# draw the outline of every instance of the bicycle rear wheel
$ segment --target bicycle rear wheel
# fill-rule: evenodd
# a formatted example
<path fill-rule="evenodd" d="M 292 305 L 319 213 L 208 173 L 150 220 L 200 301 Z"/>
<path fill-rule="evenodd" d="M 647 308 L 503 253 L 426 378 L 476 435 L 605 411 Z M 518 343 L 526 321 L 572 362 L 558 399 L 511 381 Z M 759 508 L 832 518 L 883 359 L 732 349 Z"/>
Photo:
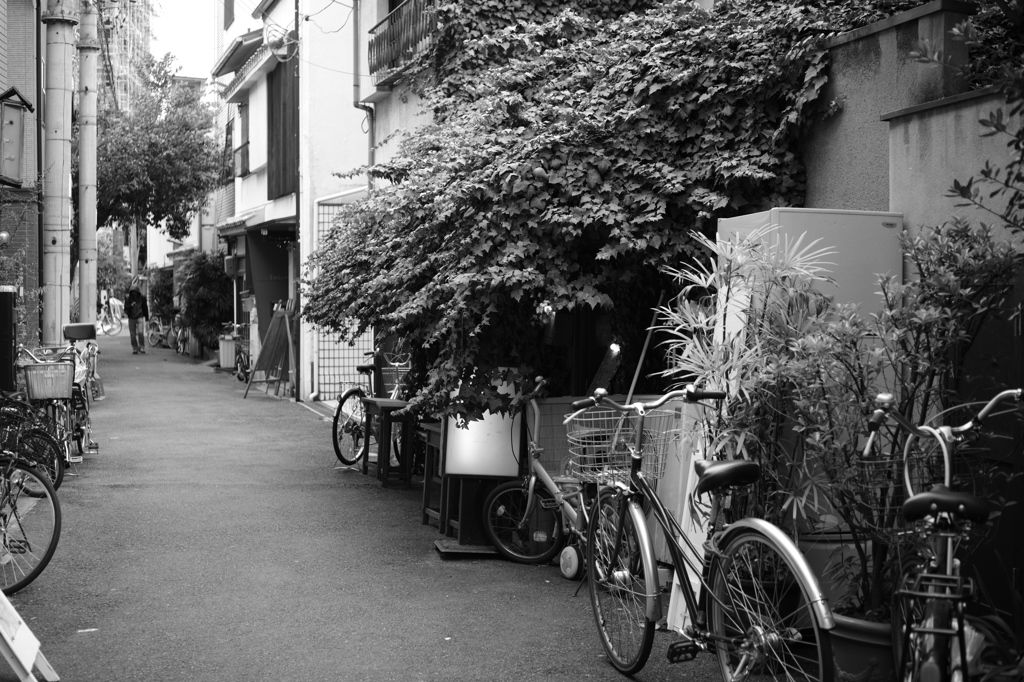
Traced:
<path fill-rule="evenodd" d="M 5 595 L 10 595 L 32 582 L 48 564 L 58 544 L 61 526 L 61 511 L 55 492 L 48 478 L 30 466 L 17 460 L 5 459 L 0 461 L 0 586 Z"/>
<path fill-rule="evenodd" d="M 810 682 L 832 682 L 834 673 L 829 631 L 820 628 L 810 605 L 815 596 L 802 578 L 803 574 L 772 538 L 756 530 L 744 528 L 729 536 L 711 566 L 708 577 L 708 624 L 711 635 L 715 640 L 723 680 L 806 680 Z"/>
<path fill-rule="evenodd" d="M 121 319 L 115 316 L 112 315 L 108 316 L 104 316 L 100 322 L 100 330 L 107 335 L 116 335 L 121 332 L 123 324 Z"/>
<path fill-rule="evenodd" d="M 532 506 L 528 504 L 528 493 L 522 481 L 509 481 L 494 488 L 485 499 L 483 510 L 483 519 L 485 532 L 493 546 L 506 558 L 517 563 L 541 564 L 549 561 L 560 552 L 566 541 L 560 510 L 552 495 L 538 484 L 534 491 Z"/>
<path fill-rule="evenodd" d="M 365 433 L 363 405 L 360 399 L 364 394 L 361 388 L 353 388 L 345 392 L 339 399 L 333 421 L 333 442 L 336 455 L 340 462 L 348 466 L 354 466 L 363 456 Z"/>
<path fill-rule="evenodd" d="M 591 515 L 587 538 L 587 569 L 589 573 L 589 589 L 594 616 L 602 644 L 612 664 L 623 674 L 632 675 L 643 668 L 651 652 L 656 624 L 655 620 L 648 618 L 650 601 L 657 598 L 654 589 L 657 574 L 652 551 L 644 551 L 642 544 L 646 535 L 641 535 L 637 525 L 644 523 L 641 513 L 633 509 L 622 495 L 599 495 Z M 616 554 L 616 539 L 621 531 L 621 540 Z"/>

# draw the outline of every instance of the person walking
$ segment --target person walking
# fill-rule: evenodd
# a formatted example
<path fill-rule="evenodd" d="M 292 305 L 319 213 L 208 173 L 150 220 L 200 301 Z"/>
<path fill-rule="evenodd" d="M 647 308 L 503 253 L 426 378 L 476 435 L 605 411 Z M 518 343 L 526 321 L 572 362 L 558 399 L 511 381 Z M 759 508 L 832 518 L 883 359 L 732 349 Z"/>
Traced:
<path fill-rule="evenodd" d="M 133 354 L 145 353 L 145 336 L 146 322 L 149 316 L 148 304 L 140 289 L 138 277 L 134 277 L 131 284 L 125 303 L 125 310 L 128 317 L 128 326 Z"/>

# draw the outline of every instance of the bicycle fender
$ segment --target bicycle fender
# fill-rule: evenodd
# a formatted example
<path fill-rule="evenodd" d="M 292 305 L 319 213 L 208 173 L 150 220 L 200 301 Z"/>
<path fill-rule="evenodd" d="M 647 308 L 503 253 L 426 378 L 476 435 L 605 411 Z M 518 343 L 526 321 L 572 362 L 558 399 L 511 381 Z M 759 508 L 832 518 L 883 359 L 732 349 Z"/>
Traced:
<path fill-rule="evenodd" d="M 645 596 L 646 604 L 646 618 L 653 622 L 659 622 L 662 616 L 659 579 L 653 541 L 648 528 L 646 518 L 637 500 L 629 500 L 629 511 L 640 542 L 640 550 L 643 555 L 647 565 L 656 567 L 654 573 L 646 582 L 647 592 Z"/>
<path fill-rule="evenodd" d="M 824 630 L 831 630 L 835 628 L 835 621 L 828 600 L 823 594 L 818 580 L 797 547 L 789 537 L 776 526 L 763 519 L 755 518 L 744 518 L 732 524 L 725 530 L 719 542 L 723 545 L 727 543 L 733 534 L 742 529 L 750 529 L 768 537 L 776 543 L 780 550 L 793 564 L 796 570 L 809 587 L 812 597 L 811 607 L 820 628 Z"/>

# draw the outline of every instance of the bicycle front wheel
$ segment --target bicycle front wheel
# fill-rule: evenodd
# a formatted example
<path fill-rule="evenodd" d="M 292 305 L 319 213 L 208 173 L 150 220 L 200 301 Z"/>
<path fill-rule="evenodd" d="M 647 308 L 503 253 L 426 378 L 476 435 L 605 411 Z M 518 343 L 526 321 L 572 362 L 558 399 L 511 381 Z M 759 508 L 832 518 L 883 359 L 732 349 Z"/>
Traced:
<path fill-rule="evenodd" d="M 28 465 L 16 460 L 4 460 L 0 465 L 0 570 L 0 586 L 5 595 L 13 594 L 33 581 L 44 569 L 52 557 L 59 540 L 61 525 L 61 511 L 54 489 L 47 477 Z"/>
<path fill-rule="evenodd" d="M 519 563 L 540 564 L 548 562 L 560 552 L 566 541 L 560 511 L 552 495 L 545 489 L 536 486 L 532 502 L 528 501 L 528 493 L 522 481 L 510 481 L 499 485 L 491 491 L 485 500 L 483 510 L 483 519 L 485 532 L 493 546 L 507 559 Z"/>
<path fill-rule="evenodd" d="M 601 642 L 612 664 L 623 674 L 632 675 L 643 668 L 651 652 L 656 624 L 649 616 L 651 600 L 658 599 L 654 589 L 657 578 L 652 551 L 644 551 L 643 543 L 646 536 L 637 529 L 644 521 L 638 509 L 635 514 L 625 498 L 619 494 L 598 496 L 589 523 L 587 539 L 587 566 L 592 607 Z M 616 538 L 622 536 L 616 552 Z"/>
<path fill-rule="evenodd" d="M 360 388 L 354 388 L 345 392 L 339 399 L 333 421 L 333 442 L 336 455 L 339 461 L 348 466 L 353 466 L 362 458 L 365 438 L 364 414 L 361 399 L 363 392 Z"/>
<path fill-rule="evenodd" d="M 708 622 L 724 680 L 806 680 L 810 682 L 832 682 L 834 673 L 829 631 L 821 629 L 811 606 L 815 596 L 802 578 L 803 574 L 788 554 L 781 551 L 775 540 L 754 529 L 742 529 L 727 539 L 719 555 L 714 559 L 708 575 Z"/>
<path fill-rule="evenodd" d="M 20 436 L 18 446 L 18 455 L 42 470 L 50 480 L 55 490 L 59 488 L 64 478 L 65 470 L 64 453 L 59 443 L 53 436 L 41 429 L 30 429 Z"/>

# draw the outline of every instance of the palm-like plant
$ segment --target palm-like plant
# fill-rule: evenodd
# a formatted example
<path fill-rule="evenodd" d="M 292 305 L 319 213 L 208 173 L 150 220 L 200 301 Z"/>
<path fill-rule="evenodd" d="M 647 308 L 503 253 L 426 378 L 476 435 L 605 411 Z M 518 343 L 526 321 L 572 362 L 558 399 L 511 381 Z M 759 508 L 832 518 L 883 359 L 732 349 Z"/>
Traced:
<path fill-rule="evenodd" d="M 667 375 L 725 390 L 732 396 L 719 411 L 705 416 L 702 425 L 710 456 L 752 459 L 762 464 L 762 480 L 749 499 L 755 512 L 798 535 L 801 531 L 829 524 L 842 527 L 852 535 L 856 558 L 848 564 L 850 592 L 838 605 L 860 614 L 882 614 L 888 607 L 892 570 L 897 564 L 892 532 L 899 521 L 898 505 L 891 504 L 903 491 L 898 478 L 881 478 L 865 484 L 860 448 L 875 396 L 883 391 L 895 395 L 897 408 L 911 423 L 921 423 L 958 401 L 964 357 L 984 322 L 1004 308 L 1021 255 L 986 226 L 955 222 L 901 240 L 904 254 L 915 274 L 906 285 L 889 279 L 878 282 L 884 303 L 881 312 L 867 317 L 852 305 L 838 305 L 814 287 L 828 281 L 829 251 L 815 243 L 779 238 L 770 226 L 724 243 L 701 239 L 710 256 L 709 263 L 691 265 L 671 272 L 683 286 L 676 303 L 662 310 L 670 360 Z M 901 456 L 906 434 L 894 430 L 885 435 L 885 451 L 894 458 Z"/>

